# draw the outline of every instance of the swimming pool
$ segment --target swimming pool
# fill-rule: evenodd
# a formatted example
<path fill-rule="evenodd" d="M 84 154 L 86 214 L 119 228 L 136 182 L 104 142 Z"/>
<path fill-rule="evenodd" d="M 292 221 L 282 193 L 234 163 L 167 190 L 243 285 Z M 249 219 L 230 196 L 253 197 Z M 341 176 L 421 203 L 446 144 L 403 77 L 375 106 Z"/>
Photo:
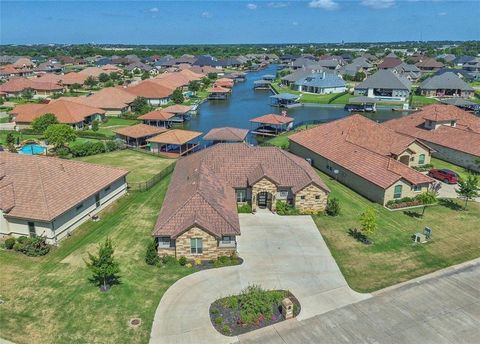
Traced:
<path fill-rule="evenodd" d="M 46 151 L 46 147 L 36 144 L 28 144 L 23 146 L 17 151 L 21 154 L 32 155 L 34 155 L 42 154 Z"/>

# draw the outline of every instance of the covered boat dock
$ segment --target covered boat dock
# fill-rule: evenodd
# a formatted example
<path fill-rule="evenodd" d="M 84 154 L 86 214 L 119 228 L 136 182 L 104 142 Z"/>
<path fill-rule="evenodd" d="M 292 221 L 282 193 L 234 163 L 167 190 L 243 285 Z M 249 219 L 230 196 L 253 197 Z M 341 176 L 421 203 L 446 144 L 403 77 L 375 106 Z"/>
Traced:
<path fill-rule="evenodd" d="M 294 119 L 285 115 L 268 114 L 262 116 L 251 119 L 250 122 L 255 124 L 256 127 L 250 132 L 253 134 L 263 136 L 269 136 L 271 137 L 276 136 L 284 132 L 289 130 L 293 127 L 293 123 Z"/>
<path fill-rule="evenodd" d="M 289 93 L 280 93 L 270 97 L 271 99 L 271 104 L 272 106 L 283 107 L 291 107 L 295 106 L 300 103 L 298 101 L 300 97 L 301 96 Z"/>
<path fill-rule="evenodd" d="M 350 112 L 376 112 L 376 105 L 379 101 L 377 99 L 365 96 L 357 96 L 359 97 L 354 97 L 349 99 L 349 103 L 345 105 L 345 110 L 349 111 Z"/>

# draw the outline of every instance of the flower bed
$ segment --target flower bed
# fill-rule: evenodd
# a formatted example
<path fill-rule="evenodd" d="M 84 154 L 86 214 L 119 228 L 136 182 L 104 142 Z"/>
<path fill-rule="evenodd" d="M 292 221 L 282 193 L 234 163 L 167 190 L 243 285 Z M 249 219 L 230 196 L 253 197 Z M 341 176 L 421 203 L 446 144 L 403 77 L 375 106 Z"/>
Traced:
<path fill-rule="evenodd" d="M 210 317 L 213 325 L 218 332 L 228 336 L 235 336 L 271 325 L 285 320 L 282 314 L 281 305 L 282 300 L 287 297 L 293 302 L 293 306 L 294 318 L 300 313 L 300 304 L 293 294 L 288 291 L 282 290 L 263 290 L 260 286 L 253 285 L 244 289 L 240 295 L 235 295 L 216 300 L 210 307 Z"/>
<path fill-rule="evenodd" d="M 398 209 L 418 206 L 423 205 L 430 205 L 436 203 L 437 199 L 436 198 L 436 193 L 429 191 L 419 194 L 415 198 L 410 197 L 406 197 L 399 199 L 390 201 L 386 203 L 386 207 L 390 209 Z"/>

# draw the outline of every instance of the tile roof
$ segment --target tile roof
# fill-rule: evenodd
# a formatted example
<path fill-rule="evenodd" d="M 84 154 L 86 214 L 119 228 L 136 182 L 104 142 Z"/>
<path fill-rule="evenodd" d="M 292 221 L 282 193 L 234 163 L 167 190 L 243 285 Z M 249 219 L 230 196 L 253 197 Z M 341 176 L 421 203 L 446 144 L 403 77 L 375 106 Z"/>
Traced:
<path fill-rule="evenodd" d="M 107 72 L 101 68 L 97 67 L 88 67 L 78 72 L 78 74 L 84 75 L 88 77 L 91 76 L 95 78 L 97 78 L 100 74 L 105 73 Z"/>
<path fill-rule="evenodd" d="M 214 85 L 214 86 L 208 89 L 208 92 L 213 93 L 228 93 L 232 91 L 228 88 L 222 87 L 215 84 Z"/>
<path fill-rule="evenodd" d="M 134 125 L 112 130 L 117 134 L 128 137 L 135 138 L 139 138 L 150 137 L 165 132 L 169 129 L 162 127 L 157 127 L 140 123 Z"/>
<path fill-rule="evenodd" d="M 38 79 L 17 78 L 13 78 L 0 85 L 0 91 L 8 93 L 12 92 L 21 92 L 27 89 L 37 90 L 42 91 L 62 91 L 63 87 L 54 82 L 45 81 Z"/>
<path fill-rule="evenodd" d="M 174 89 L 160 84 L 156 82 L 152 80 L 145 80 L 135 85 L 125 88 L 126 91 L 135 95 L 135 96 L 139 96 L 144 97 L 148 99 L 160 99 L 167 98 L 172 95 Z"/>
<path fill-rule="evenodd" d="M 223 141 L 240 142 L 244 141 L 248 134 L 249 130 L 245 129 L 226 127 L 221 128 L 215 128 L 209 131 L 203 138 L 204 140 L 219 141 Z"/>
<path fill-rule="evenodd" d="M 184 114 L 192 110 L 192 106 L 177 104 L 173 105 L 171 105 L 166 107 L 162 109 L 162 111 L 169 112 L 175 114 Z"/>
<path fill-rule="evenodd" d="M 155 110 L 147 113 L 138 117 L 138 119 L 145 120 L 165 121 L 175 116 L 175 114 L 170 112 L 167 112 L 163 110 Z"/>
<path fill-rule="evenodd" d="M 172 129 L 151 138 L 147 141 L 158 143 L 178 145 L 184 144 L 198 137 L 202 134 L 201 132 L 179 129 Z"/>
<path fill-rule="evenodd" d="M 387 137 L 388 133 L 392 134 L 392 130 L 385 131 L 381 126 L 367 119 L 360 119 L 360 115 L 354 115 L 315 127 L 311 129 L 296 133 L 288 137 L 291 141 L 303 146 L 313 152 L 320 155 L 359 176 L 385 189 L 389 187 L 402 178 L 413 184 L 431 183 L 432 179 L 413 169 L 390 157 L 390 151 L 400 152 L 406 149 L 408 142 L 413 142 L 410 138 L 396 135 L 392 138 Z M 374 124 L 368 125 L 368 120 Z M 399 138 L 402 142 L 395 142 Z M 364 128 L 363 124 L 368 126 Z M 377 139 L 377 147 L 375 144 Z"/>
<path fill-rule="evenodd" d="M 329 189 L 305 160 L 274 147 L 254 147 L 241 143 L 237 144 L 218 144 L 191 155 L 178 160 L 156 224 L 153 234 L 157 236 L 170 236 L 174 238 L 193 226 L 199 226 L 219 239 L 223 235 L 235 235 L 240 234 L 236 200 L 234 188 L 247 188 L 252 182 L 249 178 L 257 180 L 261 177 L 265 177 L 278 183 L 279 187 L 291 187 L 294 193 L 313 183 L 329 193 Z"/>
<path fill-rule="evenodd" d="M 88 75 L 78 73 L 74 72 L 70 72 L 62 76 L 61 81 L 62 85 L 72 85 L 76 84 L 83 85 L 84 83 L 88 77 Z"/>
<path fill-rule="evenodd" d="M 445 105 L 434 104 L 425 107 L 419 111 L 398 119 L 393 119 L 382 124 L 400 133 L 414 137 L 427 143 L 431 143 L 446 147 L 469 154 L 480 157 L 480 118 L 453 105 Z M 443 125 L 436 129 L 428 129 L 424 127 L 426 119 L 441 121 L 445 121 L 456 120 L 456 126 L 454 127 Z"/>
<path fill-rule="evenodd" d="M 126 88 L 118 87 L 109 87 L 101 90 L 89 96 L 85 97 L 77 97 L 85 104 L 93 107 L 97 107 L 103 109 L 123 109 L 129 106 L 137 97 L 131 93 L 126 91 Z"/>
<path fill-rule="evenodd" d="M 286 116 L 282 115 L 271 114 L 267 114 L 262 116 L 251 119 L 250 122 L 265 124 L 270 124 L 275 125 L 286 124 L 294 121 L 295 120 L 291 117 Z"/>
<path fill-rule="evenodd" d="M 30 104 L 18 105 L 10 112 L 14 115 L 16 123 L 31 123 L 34 119 L 50 112 L 56 116 L 59 123 L 72 124 L 81 122 L 85 120 L 85 118 L 96 114 L 105 114 L 104 110 L 68 100 L 60 98 L 56 100 L 54 100 L 47 104 Z"/>
<path fill-rule="evenodd" d="M 5 212 L 7 217 L 11 217 L 50 222 L 67 211 L 127 174 L 127 171 L 115 168 L 76 161 L 47 157 L 34 156 L 0 152 L 0 208 Z"/>

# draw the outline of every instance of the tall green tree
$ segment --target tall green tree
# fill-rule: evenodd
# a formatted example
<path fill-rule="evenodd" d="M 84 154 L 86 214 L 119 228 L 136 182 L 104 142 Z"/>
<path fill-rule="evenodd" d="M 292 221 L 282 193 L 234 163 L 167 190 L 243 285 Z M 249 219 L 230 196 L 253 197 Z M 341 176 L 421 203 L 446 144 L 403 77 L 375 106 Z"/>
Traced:
<path fill-rule="evenodd" d="M 30 89 L 25 89 L 21 94 L 22 97 L 26 99 L 32 99 L 34 94 L 32 90 Z"/>
<path fill-rule="evenodd" d="M 196 92 L 200 90 L 200 82 L 197 80 L 193 80 L 189 82 L 188 86 L 188 90 L 195 93 Z"/>
<path fill-rule="evenodd" d="M 6 137 L 6 142 L 7 146 L 13 145 L 12 146 L 15 144 L 15 138 L 13 134 L 14 133 L 9 132 Z"/>
<path fill-rule="evenodd" d="M 31 126 L 34 131 L 40 133 L 44 133 L 47 128 L 51 125 L 54 124 L 58 124 L 58 121 L 55 115 L 51 113 L 47 113 L 43 115 L 34 119 L 32 122 Z"/>
<path fill-rule="evenodd" d="M 104 83 L 110 80 L 110 76 L 106 73 L 101 73 L 98 78 L 100 82 Z"/>
<path fill-rule="evenodd" d="M 68 143 L 74 141 L 76 138 L 76 134 L 74 129 L 70 126 L 66 124 L 53 124 L 48 127 L 44 133 L 45 138 L 49 141 L 49 143 L 54 145 L 55 149 L 56 148 L 64 147 Z"/>
<path fill-rule="evenodd" d="M 146 98 L 142 97 L 138 97 L 132 102 L 131 107 L 132 110 L 135 114 L 140 115 L 147 113 L 149 110 L 150 112 L 150 107 Z"/>
<path fill-rule="evenodd" d="M 360 221 L 362 228 L 362 233 L 363 231 L 365 235 L 372 235 L 377 229 L 377 214 L 375 210 L 371 207 L 368 207 L 360 216 Z"/>
<path fill-rule="evenodd" d="M 98 82 L 97 81 L 93 76 L 88 76 L 84 83 L 87 87 L 92 88 L 97 85 Z"/>
<path fill-rule="evenodd" d="M 479 190 L 480 190 L 479 180 L 478 175 L 469 174 L 466 179 L 459 179 L 458 184 L 459 188 L 455 190 L 460 197 L 465 199 L 464 209 L 468 209 L 467 208 L 468 201 L 480 196 Z"/>
<path fill-rule="evenodd" d="M 171 100 L 176 104 L 180 104 L 184 102 L 185 99 L 181 90 L 179 89 L 175 89 L 172 94 L 171 96 Z"/>
<path fill-rule="evenodd" d="M 106 291 L 113 285 L 119 282 L 119 275 L 120 270 L 118 262 L 114 258 L 114 249 L 111 241 L 108 237 L 104 243 L 100 244 L 98 252 L 98 255 L 93 255 L 89 253 L 89 262 L 86 261 L 87 266 L 92 273 L 90 280 L 100 286 L 101 291 Z"/>

